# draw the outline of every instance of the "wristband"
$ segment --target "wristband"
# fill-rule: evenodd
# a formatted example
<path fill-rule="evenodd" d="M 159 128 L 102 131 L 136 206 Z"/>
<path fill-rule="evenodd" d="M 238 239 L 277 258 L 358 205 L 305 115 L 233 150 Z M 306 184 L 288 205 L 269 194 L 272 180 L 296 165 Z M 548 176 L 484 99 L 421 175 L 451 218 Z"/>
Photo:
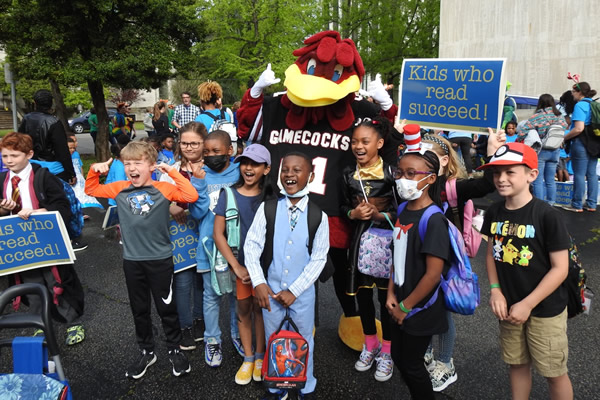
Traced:
<path fill-rule="evenodd" d="M 493 283 L 495 284 L 490 284 L 490 289 L 498 288 L 500 289 L 501 287 L 499 283 Z"/>
<path fill-rule="evenodd" d="M 347 213 L 348 218 L 351 219 L 351 214 L 352 210 L 349 210 Z"/>
<path fill-rule="evenodd" d="M 399 304 L 400 309 L 405 313 L 409 314 L 412 310 L 413 309 L 407 309 L 404 305 L 402 301 Z"/>

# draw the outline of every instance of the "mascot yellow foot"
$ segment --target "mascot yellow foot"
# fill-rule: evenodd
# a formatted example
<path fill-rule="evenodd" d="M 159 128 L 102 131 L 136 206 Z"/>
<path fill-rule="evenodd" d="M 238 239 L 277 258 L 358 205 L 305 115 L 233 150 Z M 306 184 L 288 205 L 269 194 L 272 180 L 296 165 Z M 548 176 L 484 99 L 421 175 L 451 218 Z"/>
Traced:
<path fill-rule="evenodd" d="M 342 313 L 338 328 L 338 334 L 343 343 L 355 351 L 361 351 L 364 343 L 364 336 L 360 316 L 346 317 Z M 377 335 L 380 341 L 382 337 L 381 322 L 376 320 Z"/>

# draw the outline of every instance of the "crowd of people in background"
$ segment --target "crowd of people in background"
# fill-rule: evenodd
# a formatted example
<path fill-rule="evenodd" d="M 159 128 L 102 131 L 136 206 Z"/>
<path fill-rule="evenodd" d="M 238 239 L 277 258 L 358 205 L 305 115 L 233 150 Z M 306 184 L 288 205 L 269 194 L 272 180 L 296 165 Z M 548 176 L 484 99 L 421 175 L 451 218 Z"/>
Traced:
<path fill-rule="evenodd" d="M 234 380 L 241 385 L 261 380 L 266 340 L 277 328 L 287 309 L 294 310 L 296 323 L 309 344 L 306 387 L 300 394 L 302 399 L 314 398 L 317 382 L 312 373 L 313 358 L 314 286 L 329 253 L 329 227 L 327 216 L 319 207 L 320 220 L 311 251 L 306 251 L 309 208 L 316 207 L 308 198 L 308 186 L 315 178 L 312 159 L 299 151 L 283 155 L 281 166 L 272 164 L 271 154 L 265 145 L 245 143 L 221 127 L 221 121 L 237 126 L 236 103 L 232 111 L 222 104 L 223 90 L 217 82 L 203 82 L 198 88 L 199 106 L 193 105 L 190 92 L 181 92 L 181 103 L 172 109 L 162 100 L 144 111 L 143 124 L 148 137 L 137 140 L 129 103 L 119 103 L 110 124 L 111 161 L 93 164 L 85 181 L 75 135 L 67 135 L 59 121 L 50 115 L 52 97 L 49 91 L 38 91 L 35 96 L 36 111 L 25 116 L 18 133 L 10 134 L 0 143 L 3 162 L 11 151 L 22 152 L 29 158 L 17 166 L 10 160 L 6 174 L 19 175 L 31 161 L 36 178 L 42 166 L 53 174 L 46 177 L 48 190 L 61 189 L 60 199 L 37 208 L 62 211 L 74 250 L 87 248 L 80 240 L 85 217 L 82 208 L 100 207 L 97 197 L 105 197 L 119 209 L 123 264 L 140 353 L 126 370 L 126 377 L 139 380 L 157 359 L 150 319 L 150 291 L 163 324 L 173 374 L 177 376 L 191 372 L 185 353 L 204 343 L 206 364 L 214 368 L 221 366 L 223 354 L 219 312 L 223 297 L 211 276 L 215 262 L 204 248 L 219 250 L 234 275 L 235 291 L 228 291 L 230 344 L 243 359 Z M 396 364 L 415 399 L 429 399 L 457 380 L 453 350 L 457 338 L 452 315 L 439 300 L 414 318 L 405 319 L 412 308 L 422 305 L 437 283 L 429 277 L 446 271 L 449 249 L 445 220 L 453 221 L 451 211 L 433 216 L 425 241 L 411 230 L 405 255 L 407 268 L 403 286 L 392 278 L 369 276 L 357 266 L 363 233 L 372 227 L 388 229 L 419 223 L 421 209 L 444 202 L 447 181 L 455 181 L 459 205 L 499 189 L 508 206 L 529 207 L 525 191 L 511 192 L 500 183 L 514 166 L 525 167 L 514 172 L 533 197 L 557 207 L 556 182 L 574 181 L 572 202 L 560 206 L 575 213 L 596 212 L 598 192 L 597 158 L 590 155 L 581 136 L 591 119 L 591 102 L 598 93 L 585 82 L 578 82 L 557 101 L 549 94 L 541 94 L 533 116 L 520 122 L 510 117 L 503 121 L 503 132 L 477 136 L 465 132 L 421 131 L 417 125 L 394 124 L 383 115 L 357 120 L 352 128 L 350 149 L 356 161 L 343 170 L 340 214 L 350 228 L 348 249 L 342 256 L 346 269 L 343 292 L 356 298 L 356 317 L 360 318 L 365 342 L 354 369 L 363 372 L 375 367 L 374 377 L 378 382 L 391 379 Z M 199 226 L 198 266 L 173 275 L 167 224 L 169 215 L 180 224 L 193 218 Z M 68 270 L 72 302 L 59 303 L 59 311 L 68 324 L 66 343 L 70 345 L 84 341 L 83 291 L 73 268 Z M 548 381 L 554 398 L 569 398 L 570 383 L 564 366 L 549 368 L 538 365 L 537 357 L 551 350 L 541 349 L 532 362 Z M 527 311 L 541 317 L 562 316 L 559 273 L 545 293 L 552 301 L 541 298 Z M 407 150 L 402 156 L 396 148 L 397 162 L 388 163 L 382 156 L 384 145 L 403 134 L 419 137 L 423 147 Z M 226 222 L 227 196 L 233 196 L 239 211 L 241 244 L 235 248 L 228 243 Z M 127 197 L 147 187 L 147 201 L 157 202 L 147 214 L 145 221 L 132 217 Z M 501 321 L 515 318 L 506 306 L 520 303 L 517 295 L 493 292 L 492 309 Z M 492 289 L 499 289 L 516 278 L 492 262 L 487 266 Z M 494 247 L 494 222 L 506 212 L 495 206 L 482 229 L 490 238 L 490 258 L 501 261 Z M 18 281 L 43 282 L 51 291 L 57 280 L 39 271 L 19 274 Z M 3 193 L 2 214 L 18 213 L 27 204 L 6 203 L 18 185 Z M 545 147 L 550 130 L 558 127 L 564 131 L 564 145 L 554 148 Z M 561 235 L 559 247 L 549 249 L 534 240 L 527 242 L 537 251 L 551 255 L 569 245 Z M 526 153 L 520 161 L 503 165 L 501 149 Z M 544 221 L 562 229 L 564 225 L 536 200 L 535 207 L 543 211 Z M 377 337 L 374 289 L 377 293 L 383 340 Z M 96 142 L 99 122 L 93 109 L 89 120 L 92 139 Z M 261 266 L 261 253 L 268 245 L 273 254 L 270 264 Z M 527 378 L 523 369 L 511 367 L 511 382 Z M 156 300 L 169 293 L 172 281 L 175 301 L 168 305 Z M 284 399 L 288 392 L 270 391 L 263 398 Z M 502 335 L 512 341 L 517 336 L 503 324 Z M 518 353 L 503 356 L 508 364 L 517 364 Z M 529 296 L 535 285 L 522 285 L 523 296 Z M 269 226 L 269 206 L 277 219 Z M 398 212 L 398 203 L 407 200 L 406 210 Z M 98 181 L 101 174 L 108 174 L 103 185 Z M 38 127 L 44 126 L 41 142 Z"/>

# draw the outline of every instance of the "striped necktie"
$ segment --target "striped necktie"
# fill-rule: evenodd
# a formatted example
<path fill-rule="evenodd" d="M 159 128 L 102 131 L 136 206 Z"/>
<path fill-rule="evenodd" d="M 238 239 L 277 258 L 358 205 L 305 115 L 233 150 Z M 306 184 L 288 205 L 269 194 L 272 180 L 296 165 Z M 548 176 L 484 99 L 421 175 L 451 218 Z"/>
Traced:
<path fill-rule="evenodd" d="M 22 208 L 22 202 L 19 188 L 18 186 L 21 180 L 21 178 L 17 176 L 15 176 L 11 179 L 12 187 L 12 194 L 11 198 L 16 204 L 16 206 L 12 211 L 13 214 L 17 214 Z"/>
<path fill-rule="evenodd" d="M 297 224 L 299 217 L 299 208 L 296 206 L 294 205 L 290 207 L 290 225 L 292 232 L 293 230 Z"/>

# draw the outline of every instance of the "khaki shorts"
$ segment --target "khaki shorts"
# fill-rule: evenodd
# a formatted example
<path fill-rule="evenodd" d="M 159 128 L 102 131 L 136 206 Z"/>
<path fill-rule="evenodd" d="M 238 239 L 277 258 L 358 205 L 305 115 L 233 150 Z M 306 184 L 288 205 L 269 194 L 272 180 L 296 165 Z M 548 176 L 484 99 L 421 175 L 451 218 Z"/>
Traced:
<path fill-rule="evenodd" d="M 562 313 L 554 317 L 545 318 L 531 317 L 522 325 L 513 325 L 504 321 L 500 321 L 500 341 L 503 361 L 510 365 L 532 364 L 539 374 L 545 377 L 558 377 L 567 373 L 568 348 L 567 327 L 567 312 L 566 308 Z"/>

